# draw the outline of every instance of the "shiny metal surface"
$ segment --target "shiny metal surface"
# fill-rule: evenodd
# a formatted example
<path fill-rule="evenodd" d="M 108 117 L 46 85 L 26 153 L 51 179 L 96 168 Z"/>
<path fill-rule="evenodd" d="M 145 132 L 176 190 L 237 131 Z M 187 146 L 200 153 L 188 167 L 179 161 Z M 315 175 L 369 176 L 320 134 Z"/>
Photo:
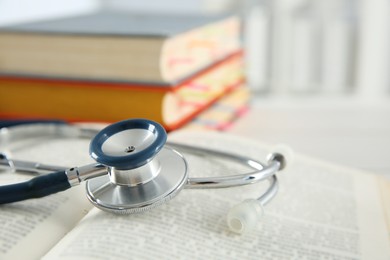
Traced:
<path fill-rule="evenodd" d="M 71 168 L 66 170 L 65 169 L 65 173 L 67 177 L 69 183 L 72 187 L 80 184 L 81 180 L 79 178 L 79 173 L 77 168 Z"/>
<path fill-rule="evenodd" d="M 71 125 L 61 124 L 41 124 L 37 123 L 37 124 L 14 126 L 16 127 L 4 128 L 0 129 L 0 145 L 2 149 L 10 143 L 15 141 L 19 141 L 25 139 L 26 137 L 31 138 L 43 136 L 53 136 L 73 138 L 93 138 L 99 131 L 99 130 L 80 127 Z"/>
<path fill-rule="evenodd" d="M 91 164 L 79 167 L 75 167 L 65 170 L 66 176 L 67 174 L 68 181 L 71 186 L 75 186 L 79 184 L 80 182 L 93 178 L 104 175 L 107 175 L 108 173 L 107 167 L 103 165 L 96 163 L 92 164 Z"/>
<path fill-rule="evenodd" d="M 135 186 L 146 183 L 156 177 L 161 171 L 161 165 L 157 157 L 148 163 L 140 167 L 134 169 L 128 170 L 118 170 L 113 167 L 109 167 L 109 174 L 111 182 L 118 185 Z"/>
<path fill-rule="evenodd" d="M 257 200 L 262 204 L 260 205 L 264 206 L 272 200 L 276 195 L 278 191 L 278 181 L 276 175 L 271 176 L 273 177 L 268 178 L 269 183 L 269 187 Z"/>
<path fill-rule="evenodd" d="M 215 156 L 251 167 L 254 171 L 246 173 L 227 176 L 192 178 L 188 177 L 187 163 L 181 154 L 166 146 L 147 164 L 136 169 L 126 170 L 109 169 L 104 165 L 97 163 L 67 170 L 62 167 L 12 159 L 7 157 L 7 152 L 0 153 L 0 166 L 11 168 L 12 170 L 36 173 L 65 170 L 71 185 L 76 185 L 87 179 L 87 197 L 95 206 L 106 211 L 124 214 L 148 210 L 169 200 L 177 194 L 183 187 L 195 189 L 224 188 L 250 184 L 266 180 L 270 181 L 269 188 L 258 199 L 263 206 L 270 201 L 277 193 L 278 187 L 276 172 L 284 167 L 284 157 L 280 154 L 274 154 L 269 157 L 269 163 L 265 166 L 256 160 L 235 154 L 179 144 L 168 143 L 169 146 L 196 154 L 200 154 L 204 156 Z M 0 147 L 5 147 L 14 141 L 27 137 L 50 135 L 62 137 L 70 137 L 91 138 L 97 134 L 97 130 L 65 125 L 42 125 L 36 124 L 27 126 L 1 129 L 0 134 Z M 140 151 L 152 143 L 155 137 L 151 132 L 138 129 L 130 129 L 109 137 L 104 144 L 104 152 L 117 156 L 121 156 Z"/>
<path fill-rule="evenodd" d="M 102 176 L 87 181 L 86 189 L 88 199 L 97 207 L 106 211 L 121 214 L 126 214 L 145 211 L 155 207 L 171 199 L 182 189 L 188 178 L 187 164 L 182 155 L 172 149 L 164 147 L 157 155 L 156 158 L 161 164 L 161 171 L 157 176 L 145 184 L 134 186 L 117 185 L 111 182 L 109 176 Z"/>
<path fill-rule="evenodd" d="M 81 138 L 92 139 L 100 130 L 87 128 L 78 126 L 62 124 L 35 123 L 33 124 L 21 125 L 10 127 L 0 129 L 0 168 L 8 168 L 12 171 L 35 174 L 45 174 L 49 172 L 63 171 L 69 168 L 65 167 L 21 160 L 16 160 L 6 155 L 8 151 L 8 146 L 14 142 L 23 140 L 27 138 L 41 137 L 45 136 L 50 137 L 73 138 Z"/>
<path fill-rule="evenodd" d="M 203 155 L 206 154 L 209 156 L 216 156 L 245 165 L 255 170 L 252 172 L 227 176 L 226 176 L 195 178 L 189 178 L 185 187 L 187 189 L 203 189 L 226 188 L 252 184 L 262 181 L 267 180 L 269 181 L 269 186 L 263 194 L 259 197 L 257 199 L 261 204 L 263 206 L 270 202 L 276 195 L 278 191 L 278 183 L 276 173 L 278 171 L 282 168 L 284 161 L 283 155 L 279 154 L 271 154 L 268 160 L 269 164 L 265 166 L 260 162 L 247 157 L 225 152 L 203 148 L 168 142 L 167 144 L 180 150 L 184 150 L 191 153 Z"/>
<path fill-rule="evenodd" d="M 37 162 L 33 162 L 21 160 L 15 160 L 7 157 L 4 153 L 0 153 L 0 168 L 7 168 L 11 170 L 12 171 L 16 171 L 26 173 L 38 174 L 65 170 L 68 168 L 64 167 L 58 166 L 53 165 L 43 164 Z"/>
<path fill-rule="evenodd" d="M 272 153 L 268 155 L 267 160 L 270 163 L 274 161 L 278 161 L 280 164 L 280 169 L 278 170 L 283 170 L 286 166 L 286 160 L 284 156 L 282 155 L 284 154 L 278 153 Z"/>
<path fill-rule="evenodd" d="M 267 166 L 261 169 L 256 169 L 258 170 L 252 172 L 234 175 L 226 176 L 215 177 L 195 178 L 189 178 L 188 182 L 185 188 L 198 189 L 224 188 L 246 185 L 256 183 L 267 179 L 275 174 L 278 170 L 280 166 L 279 162 L 274 161 Z"/>
<path fill-rule="evenodd" d="M 150 146 L 156 139 L 156 135 L 152 132 L 144 129 L 129 129 L 117 133 L 111 136 L 103 143 L 102 147 L 102 151 L 106 154 L 110 156 L 122 156 L 127 155 L 130 153 L 134 154 L 145 149 L 145 148 Z"/>
<path fill-rule="evenodd" d="M 203 154 L 207 154 L 211 156 L 216 156 L 242 164 L 246 165 L 254 169 L 252 172 L 234 175 L 226 176 L 211 177 L 193 178 L 189 177 L 185 188 L 194 189 L 228 188 L 231 187 L 245 185 L 259 182 L 267 179 L 276 173 L 280 168 L 280 163 L 277 161 L 271 161 L 267 166 L 263 166 L 263 164 L 258 161 L 251 159 L 247 157 L 225 152 L 180 144 L 169 142 L 168 145 L 176 148 L 180 150 L 185 150 L 189 152 Z"/>

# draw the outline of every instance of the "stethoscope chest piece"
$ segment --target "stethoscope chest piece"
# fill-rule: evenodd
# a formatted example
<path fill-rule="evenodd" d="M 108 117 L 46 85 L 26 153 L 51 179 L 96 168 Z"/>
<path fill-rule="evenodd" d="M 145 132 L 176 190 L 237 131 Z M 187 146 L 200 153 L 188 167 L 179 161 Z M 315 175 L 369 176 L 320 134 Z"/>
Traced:
<path fill-rule="evenodd" d="M 276 172 L 283 169 L 292 156 L 291 149 L 280 148 L 270 154 L 266 165 L 245 156 L 220 150 L 214 150 L 177 143 L 168 143 L 170 147 L 165 146 L 167 139 L 167 134 L 161 125 L 153 121 L 142 119 L 130 119 L 110 125 L 97 133 L 95 129 L 87 129 L 55 123 L 54 125 L 41 124 L 28 127 L 11 127 L 0 132 L 0 142 L 4 147 L 11 140 L 19 140 L 26 134 L 36 133 L 41 136 L 90 138 L 94 136 L 90 144 L 89 153 L 96 163 L 70 168 L 14 159 L 7 152 L 0 152 L 0 166 L 5 166 L 13 170 L 34 173 L 51 172 L 46 174 L 36 176 L 27 181 L 0 186 L 0 204 L 12 203 L 24 200 L 43 197 L 66 190 L 85 181 L 88 199 L 98 208 L 112 213 L 127 214 L 149 210 L 168 201 L 184 188 L 189 189 L 203 189 L 226 188 L 252 184 L 265 180 L 269 180 L 269 187 L 256 199 L 247 200 L 231 209 L 227 219 L 228 225 L 233 232 L 242 233 L 254 227 L 262 214 L 263 206 L 269 202 L 276 194 L 278 190 L 278 184 Z M 209 160 L 213 165 L 221 159 L 240 164 L 251 171 L 230 175 L 203 177 L 189 177 L 187 162 L 181 154 L 175 150 L 176 148 L 192 156 L 198 157 L 202 160 Z M 203 168 L 208 165 L 202 163 Z"/>
<path fill-rule="evenodd" d="M 99 133 L 91 142 L 90 151 L 91 156 L 98 162 L 108 167 L 109 174 L 88 180 L 86 186 L 88 199 L 97 207 L 106 211 L 122 214 L 146 211 L 169 200 L 177 194 L 187 182 L 188 177 L 187 164 L 183 156 L 176 151 L 167 147 L 163 147 L 166 141 L 166 132 L 160 125 L 151 121 L 134 119 L 120 122 L 109 126 Z"/>

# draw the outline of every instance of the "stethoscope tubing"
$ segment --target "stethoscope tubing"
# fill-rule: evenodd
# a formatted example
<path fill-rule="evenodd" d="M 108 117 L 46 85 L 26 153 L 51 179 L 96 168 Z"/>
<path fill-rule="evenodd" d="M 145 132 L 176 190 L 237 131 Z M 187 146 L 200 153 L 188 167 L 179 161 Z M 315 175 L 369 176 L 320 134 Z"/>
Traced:
<path fill-rule="evenodd" d="M 171 142 L 167 142 L 167 146 L 181 150 L 199 154 L 211 154 L 232 161 L 246 165 L 254 170 L 250 172 L 241 174 L 223 176 L 203 177 L 188 177 L 187 181 L 183 188 L 190 189 L 204 189 L 229 188 L 251 184 L 266 180 L 270 181 L 269 188 L 257 199 L 264 205 L 269 202 L 276 194 L 278 189 L 277 180 L 275 173 L 282 167 L 278 161 L 272 161 L 266 166 L 256 160 L 241 155 L 198 147 L 175 143 Z M 6 166 L 16 171 L 20 170 L 35 173 L 55 171 L 55 172 L 36 177 L 28 181 L 20 183 L 7 185 L 0 187 L 0 204 L 23 200 L 27 198 L 37 198 L 68 189 L 72 186 L 69 182 L 66 168 L 53 165 L 48 165 L 32 162 L 8 159 L 3 153 L 0 157 L 0 166 Z M 1 129 L 0 134 L 7 137 L 7 141 L 11 141 L 28 133 L 44 131 L 54 135 L 86 138 L 90 138 L 97 134 L 99 130 L 64 124 L 55 122 L 54 124 L 38 124 L 26 125 L 21 129 Z M 104 167 L 98 165 L 95 167 Z"/>
<path fill-rule="evenodd" d="M 272 161 L 268 166 L 264 166 L 259 162 L 255 160 L 248 157 L 216 150 L 206 149 L 208 148 L 195 147 L 187 145 L 170 142 L 166 144 L 172 147 L 177 148 L 181 151 L 183 150 L 194 151 L 201 154 L 210 154 L 240 163 L 254 169 L 255 171 L 244 174 L 240 174 L 224 176 L 208 177 L 189 177 L 185 188 L 190 189 L 204 189 L 227 188 L 239 186 L 247 185 L 259 182 L 267 179 L 274 175 L 278 171 L 280 167 L 280 163 L 276 161 Z"/>
<path fill-rule="evenodd" d="M 186 150 L 195 151 L 200 154 L 212 154 L 247 166 L 254 169 L 255 171 L 244 174 L 239 174 L 226 176 L 208 177 L 189 177 L 185 186 L 183 187 L 186 189 L 206 189 L 229 188 L 252 184 L 266 180 L 269 180 L 269 188 L 257 199 L 263 207 L 272 200 L 276 195 L 278 191 L 278 181 L 275 173 L 280 169 L 281 165 L 278 161 L 272 161 L 267 165 L 265 166 L 261 163 L 248 157 L 221 151 L 198 147 L 195 148 L 192 146 L 170 142 L 167 142 L 167 145 L 182 150 Z"/>

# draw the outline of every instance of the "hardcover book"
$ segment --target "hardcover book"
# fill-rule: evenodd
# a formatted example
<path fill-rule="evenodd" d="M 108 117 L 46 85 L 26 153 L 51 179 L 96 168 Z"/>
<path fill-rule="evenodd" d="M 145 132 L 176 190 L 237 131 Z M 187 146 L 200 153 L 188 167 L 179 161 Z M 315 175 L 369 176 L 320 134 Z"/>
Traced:
<path fill-rule="evenodd" d="M 244 70 L 242 53 L 238 52 L 219 62 L 177 85 L 167 86 L 97 81 L 85 81 L 19 77 L 5 76 L 0 76 L 0 118 L 37 118 L 41 119 L 50 118 L 62 119 L 69 121 L 86 121 L 111 122 L 118 121 L 133 117 L 150 119 L 163 124 L 167 130 L 177 129 L 191 120 L 226 94 L 238 88 L 244 87 Z"/>
<path fill-rule="evenodd" d="M 241 48 L 240 37 L 240 19 L 233 15 L 214 15 L 210 16 L 190 15 L 184 15 L 134 14 L 122 12 L 102 12 L 85 15 L 4 27 L 0 28 L 0 73 L 25 76 L 83 79 L 101 79 L 115 81 L 139 81 L 153 83 L 167 83 L 174 84 L 237 51 Z"/>

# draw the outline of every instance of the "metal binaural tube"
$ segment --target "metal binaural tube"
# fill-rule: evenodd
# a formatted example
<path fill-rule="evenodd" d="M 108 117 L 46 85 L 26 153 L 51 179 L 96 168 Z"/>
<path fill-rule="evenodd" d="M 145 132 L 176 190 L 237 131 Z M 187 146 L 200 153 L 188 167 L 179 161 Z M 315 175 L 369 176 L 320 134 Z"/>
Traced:
<path fill-rule="evenodd" d="M 242 174 L 227 176 L 216 177 L 194 178 L 189 178 L 185 188 L 198 189 L 223 188 L 226 188 L 245 185 L 256 183 L 267 179 L 275 174 L 278 170 L 280 166 L 280 162 L 274 161 L 267 166 L 262 169 L 257 170 L 253 172 Z"/>
<path fill-rule="evenodd" d="M 265 193 L 263 194 L 257 199 L 261 204 L 263 206 L 270 202 L 276 195 L 278 191 L 278 181 L 276 175 L 274 175 L 268 179 L 269 181 L 269 187 Z"/>

